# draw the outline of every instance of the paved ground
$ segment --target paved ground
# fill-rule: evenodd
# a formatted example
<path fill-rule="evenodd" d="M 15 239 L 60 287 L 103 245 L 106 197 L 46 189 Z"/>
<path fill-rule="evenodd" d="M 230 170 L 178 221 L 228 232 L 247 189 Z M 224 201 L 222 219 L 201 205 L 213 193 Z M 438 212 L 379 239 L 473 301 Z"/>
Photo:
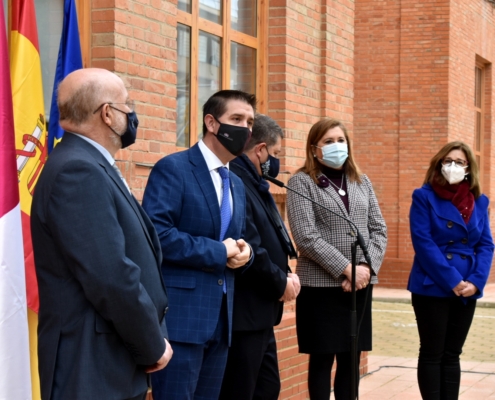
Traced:
<path fill-rule="evenodd" d="M 374 291 L 373 314 L 373 351 L 368 355 L 369 374 L 361 379 L 360 388 L 360 398 L 366 400 L 398 399 L 403 400 L 421 399 L 416 378 L 416 367 L 419 342 L 414 315 L 410 302 L 410 294 L 406 290 L 386 289 L 375 287 Z M 462 368 L 460 400 L 469 400 L 495 399 L 495 284 L 489 284 L 486 289 L 484 298 L 479 301 L 474 320 L 461 357 L 461 370 Z"/>

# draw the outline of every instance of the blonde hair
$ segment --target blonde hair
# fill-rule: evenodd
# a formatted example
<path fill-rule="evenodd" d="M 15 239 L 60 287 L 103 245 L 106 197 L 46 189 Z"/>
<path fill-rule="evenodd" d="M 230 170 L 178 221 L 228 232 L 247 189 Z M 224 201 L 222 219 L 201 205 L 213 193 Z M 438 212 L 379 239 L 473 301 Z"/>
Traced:
<path fill-rule="evenodd" d="M 343 131 L 348 147 L 348 157 L 344 165 L 344 171 L 349 181 L 361 183 L 361 172 L 353 158 L 351 142 L 349 136 L 345 127 L 341 121 L 334 119 L 322 119 L 313 125 L 308 134 L 306 148 L 306 158 L 304 166 L 297 171 L 299 172 L 303 172 L 308 174 L 317 185 L 318 183 L 317 177 L 321 172 L 321 165 L 314 156 L 313 146 L 316 146 L 322 137 L 331 129 L 338 127 Z"/>
<path fill-rule="evenodd" d="M 464 143 L 459 141 L 455 141 L 447 144 L 431 159 L 429 168 L 425 177 L 424 184 L 428 183 L 432 184 L 434 180 L 442 186 L 448 183 L 441 173 L 442 162 L 449 153 L 454 150 L 462 150 L 467 158 L 469 175 L 467 175 L 467 179 L 470 184 L 470 190 L 476 199 L 481 195 L 481 189 L 479 179 L 479 169 L 474 155 L 470 147 Z"/>

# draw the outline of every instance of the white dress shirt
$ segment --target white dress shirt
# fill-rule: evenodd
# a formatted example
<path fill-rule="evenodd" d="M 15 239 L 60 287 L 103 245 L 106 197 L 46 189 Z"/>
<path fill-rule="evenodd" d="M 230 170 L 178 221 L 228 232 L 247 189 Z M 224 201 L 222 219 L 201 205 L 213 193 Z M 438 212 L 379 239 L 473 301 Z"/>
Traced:
<path fill-rule="evenodd" d="M 223 194 L 222 179 L 218 171 L 218 168 L 223 167 L 229 168 L 229 163 L 224 165 L 218 157 L 204 144 L 202 139 L 198 144 L 200 150 L 205 160 L 213 182 L 218 199 L 219 207 L 221 207 L 221 205 Z M 229 189 L 230 204 L 231 216 L 233 211 L 233 201 L 232 194 L 230 188 Z"/>

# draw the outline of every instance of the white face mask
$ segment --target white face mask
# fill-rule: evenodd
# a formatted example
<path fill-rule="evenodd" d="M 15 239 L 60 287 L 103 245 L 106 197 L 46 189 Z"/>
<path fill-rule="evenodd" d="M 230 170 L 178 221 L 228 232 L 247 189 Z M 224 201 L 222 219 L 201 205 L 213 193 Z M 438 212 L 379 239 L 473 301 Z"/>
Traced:
<path fill-rule="evenodd" d="M 447 181 L 451 184 L 456 184 L 462 182 L 467 174 L 466 174 L 465 170 L 467 166 L 463 167 L 456 165 L 454 161 L 449 165 L 442 165 L 442 171 L 441 169 L 442 174 Z"/>
<path fill-rule="evenodd" d="M 331 168 L 340 168 L 344 163 L 348 157 L 348 148 L 346 143 L 335 142 L 335 143 L 328 144 L 322 147 L 318 147 L 322 150 L 322 159 L 319 159 L 323 164 Z"/>

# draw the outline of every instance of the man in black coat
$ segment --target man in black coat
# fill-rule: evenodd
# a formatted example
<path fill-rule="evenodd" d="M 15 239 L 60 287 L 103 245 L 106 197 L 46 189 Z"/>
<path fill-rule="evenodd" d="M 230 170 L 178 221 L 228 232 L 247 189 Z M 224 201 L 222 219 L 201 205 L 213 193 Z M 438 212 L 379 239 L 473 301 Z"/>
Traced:
<path fill-rule="evenodd" d="M 276 344 L 273 327 L 280 323 L 283 311 L 283 302 L 295 299 L 300 289 L 298 276 L 289 272 L 288 257 L 296 258 L 296 253 L 269 189 L 269 184 L 262 176 L 263 172 L 274 177 L 278 174 L 279 164 L 277 156 L 281 152 L 282 129 L 268 116 L 256 114 L 250 142 L 242 155 L 230 163 L 231 170 L 242 179 L 246 190 L 246 225 L 245 240 L 252 246 L 254 257 L 252 265 L 246 270 L 235 270 L 235 281 L 232 343 L 229 351 L 220 400 L 277 400 L 279 395 L 280 385 Z"/>
<path fill-rule="evenodd" d="M 134 143 L 138 122 L 122 80 L 111 72 L 99 69 L 81 69 L 68 75 L 59 85 L 58 100 L 61 127 L 65 130 L 64 137 L 51 154 L 38 181 L 32 203 L 31 220 L 32 237 L 40 300 L 38 335 L 39 370 L 42 398 L 55 400 L 122 399 L 143 400 L 148 388 L 147 373 L 164 368 L 173 354 L 167 339 L 165 317 L 168 301 L 160 270 L 162 256 L 159 241 L 153 225 L 131 193 L 115 165 L 114 156 L 118 150 Z"/>

